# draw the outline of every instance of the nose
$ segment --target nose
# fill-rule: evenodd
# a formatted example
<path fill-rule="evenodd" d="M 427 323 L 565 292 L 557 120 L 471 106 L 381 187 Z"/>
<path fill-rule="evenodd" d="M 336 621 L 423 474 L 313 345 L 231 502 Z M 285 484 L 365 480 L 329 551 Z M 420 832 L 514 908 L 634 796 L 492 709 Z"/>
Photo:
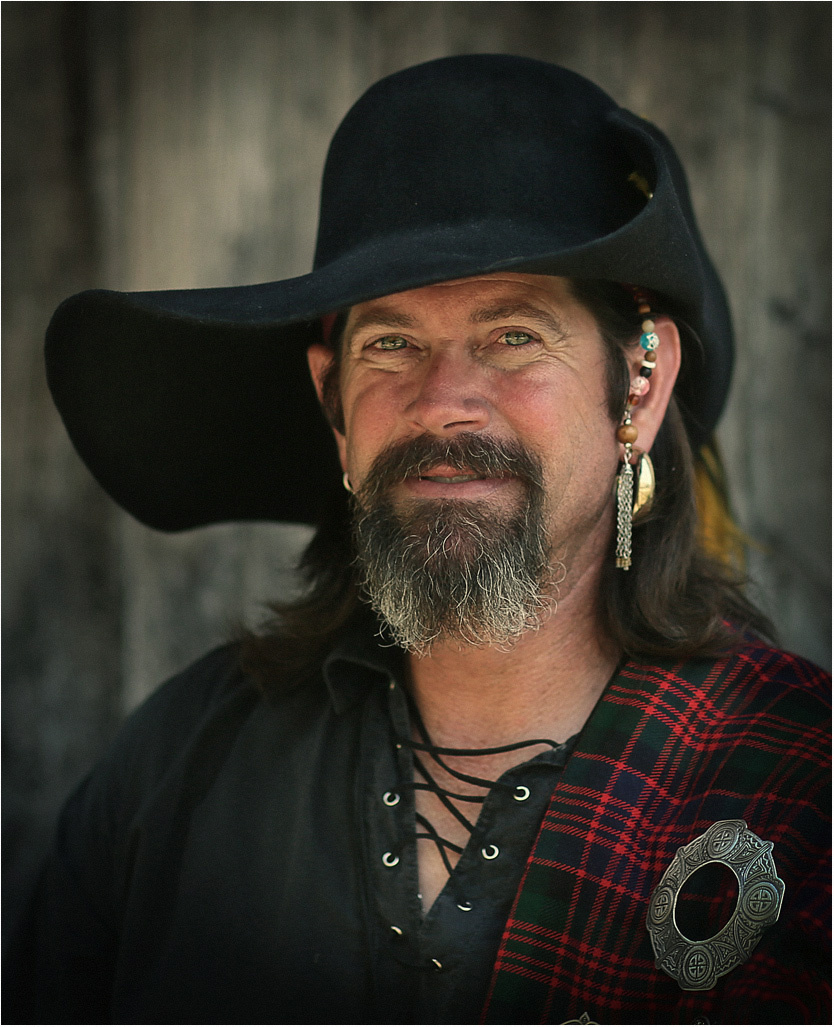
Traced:
<path fill-rule="evenodd" d="M 465 431 L 470 432 L 485 428 L 491 419 L 491 406 L 483 391 L 482 371 L 467 354 L 459 351 L 443 351 L 432 355 L 425 368 L 416 395 L 406 409 L 407 416 L 416 427 L 439 436 L 450 436 Z"/>

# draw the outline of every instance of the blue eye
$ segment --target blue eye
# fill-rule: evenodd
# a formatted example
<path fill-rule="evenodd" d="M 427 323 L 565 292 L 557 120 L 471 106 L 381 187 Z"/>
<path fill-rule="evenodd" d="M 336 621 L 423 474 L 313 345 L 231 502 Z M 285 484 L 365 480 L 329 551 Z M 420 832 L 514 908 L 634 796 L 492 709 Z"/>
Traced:
<path fill-rule="evenodd" d="M 407 347 L 407 342 L 403 337 L 391 335 L 383 337 L 377 340 L 373 344 L 375 348 L 385 351 L 395 351 Z"/>
<path fill-rule="evenodd" d="M 501 338 L 508 346 L 521 346 L 529 343 L 533 341 L 533 337 L 529 334 L 521 331 L 510 331 L 503 334 Z"/>

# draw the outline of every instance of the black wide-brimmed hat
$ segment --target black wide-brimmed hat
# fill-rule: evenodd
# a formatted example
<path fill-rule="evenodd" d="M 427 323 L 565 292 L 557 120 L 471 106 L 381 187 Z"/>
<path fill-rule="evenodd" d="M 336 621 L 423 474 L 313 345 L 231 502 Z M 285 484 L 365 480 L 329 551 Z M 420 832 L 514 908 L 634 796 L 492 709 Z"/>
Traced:
<path fill-rule="evenodd" d="M 47 332 L 47 374 L 53 396 L 76 448 L 102 486 L 122 507 L 151 527 L 174 530 L 230 520 L 314 521 L 340 478 L 335 449 L 309 380 L 304 350 L 322 337 L 321 316 L 368 299 L 443 281 L 502 270 L 613 280 L 649 288 L 699 335 L 703 347 L 688 346 L 676 390 L 693 444 L 706 439 L 724 404 L 732 366 L 732 327 L 723 290 L 698 234 L 682 168 L 668 140 L 657 128 L 620 107 L 599 88 L 573 72 L 538 61 L 508 55 L 471 55 L 441 59 L 394 74 L 373 86 L 348 113 L 333 139 L 324 170 L 317 249 L 313 272 L 296 278 L 244 287 L 127 293 L 91 290 L 70 298 L 57 309 Z"/>

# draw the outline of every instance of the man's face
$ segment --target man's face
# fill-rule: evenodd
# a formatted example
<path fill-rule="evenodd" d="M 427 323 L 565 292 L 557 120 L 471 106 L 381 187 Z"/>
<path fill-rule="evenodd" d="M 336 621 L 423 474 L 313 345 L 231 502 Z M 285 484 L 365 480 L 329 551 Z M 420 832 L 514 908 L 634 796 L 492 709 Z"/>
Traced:
<path fill-rule="evenodd" d="M 342 462 L 355 489 L 360 488 L 376 456 L 389 445 L 422 434 L 448 439 L 469 431 L 503 442 L 519 443 L 541 459 L 549 508 L 549 527 L 555 548 L 579 551 L 589 533 L 609 538 L 611 489 L 618 461 L 618 448 L 607 405 L 605 348 L 593 318 L 570 294 L 565 279 L 505 273 L 435 285 L 359 304 L 351 310 L 344 333 L 341 385 L 345 432 L 337 437 Z M 497 511 L 511 509 L 521 500 L 519 484 L 511 477 L 447 481 L 463 477 L 440 465 L 417 477 L 409 477 L 394 489 L 394 501 L 442 499 L 481 501 Z"/>
<path fill-rule="evenodd" d="M 359 304 L 351 309 L 344 331 L 340 382 L 345 431 L 336 433 L 341 460 L 355 490 L 360 511 L 384 505 L 392 517 L 406 520 L 401 542 L 410 547 L 439 510 L 443 520 L 416 561 L 425 564 L 430 555 L 438 571 L 448 557 L 465 565 L 481 545 L 467 542 L 473 513 L 501 547 L 503 532 L 527 535 L 532 512 L 540 525 L 542 570 L 538 584 L 544 592 L 563 579 L 562 596 L 578 577 L 598 567 L 609 546 L 613 520 L 612 484 L 620 455 L 607 405 L 605 348 L 591 314 L 572 297 L 564 280 L 553 277 L 502 273 L 430 286 Z M 447 441 L 454 456 L 444 456 Z"/>

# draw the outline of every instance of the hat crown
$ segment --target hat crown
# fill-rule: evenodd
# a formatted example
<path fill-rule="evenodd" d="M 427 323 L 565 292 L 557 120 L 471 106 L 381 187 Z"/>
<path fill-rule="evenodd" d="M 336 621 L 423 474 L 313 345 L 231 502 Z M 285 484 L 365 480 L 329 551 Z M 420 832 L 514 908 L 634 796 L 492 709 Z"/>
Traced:
<path fill-rule="evenodd" d="M 394 74 L 372 86 L 349 111 L 333 139 L 324 170 L 318 243 L 315 262 L 317 268 L 383 238 L 441 232 L 451 226 L 479 226 L 485 236 L 523 225 L 546 225 L 551 242 L 571 247 L 605 236 L 633 218 L 646 200 L 627 179 L 634 166 L 607 118 L 618 106 L 597 86 L 571 71 L 533 60 L 505 55 L 470 55 L 437 60 Z M 496 259 L 507 258 L 507 238 L 499 234 L 494 241 Z"/>

